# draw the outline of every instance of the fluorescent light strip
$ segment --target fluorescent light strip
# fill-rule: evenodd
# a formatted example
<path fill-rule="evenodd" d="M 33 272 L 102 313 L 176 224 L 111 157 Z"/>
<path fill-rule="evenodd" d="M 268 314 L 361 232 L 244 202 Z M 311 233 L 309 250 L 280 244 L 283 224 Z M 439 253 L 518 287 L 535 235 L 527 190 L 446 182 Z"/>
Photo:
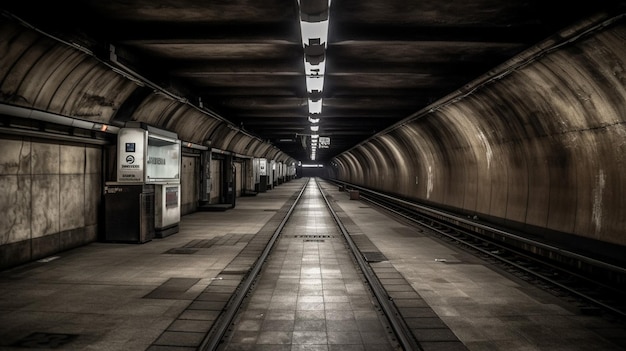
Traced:
<path fill-rule="evenodd" d="M 328 28 L 329 22 L 327 19 L 327 21 L 315 22 L 308 22 L 300 21 L 301 28 L 302 42 L 303 47 L 309 44 L 309 39 L 320 39 L 320 43 L 327 47 Z"/>
<path fill-rule="evenodd" d="M 319 64 L 317 65 L 313 65 L 306 61 L 306 58 L 305 61 L 305 72 L 307 76 L 314 76 L 312 77 L 319 76 L 323 76 L 325 72 L 325 61 L 323 61 Z"/>
<path fill-rule="evenodd" d="M 323 89 L 324 81 L 324 77 L 322 76 L 306 76 L 306 80 L 307 90 L 309 93 L 317 90 L 318 91 L 322 91 Z"/>
<path fill-rule="evenodd" d="M 304 48 L 313 42 L 317 42 L 326 49 L 328 38 L 329 20 L 314 22 L 303 21 L 301 17 L 300 23 L 302 48 Z M 305 63 L 306 88 L 308 93 L 319 92 L 323 92 L 325 69 L 325 59 L 317 64 L 314 65 L 307 61 L 305 56 L 304 65 Z M 322 99 L 315 101 L 308 99 L 309 114 L 316 115 L 322 113 Z M 315 160 L 319 134 L 311 134 L 311 160 Z M 321 119 L 309 116 L 308 119 L 311 124 L 318 124 Z M 310 125 L 311 132 L 319 132 L 319 126 L 317 125 Z M 328 5 L 330 9 L 331 0 L 328 0 Z M 298 0 L 298 4 L 300 5 L 300 0 Z"/>
<path fill-rule="evenodd" d="M 309 113 L 312 114 L 317 114 L 321 113 L 322 109 L 322 99 L 321 99 L 317 101 L 312 101 L 310 98 L 308 101 Z"/>

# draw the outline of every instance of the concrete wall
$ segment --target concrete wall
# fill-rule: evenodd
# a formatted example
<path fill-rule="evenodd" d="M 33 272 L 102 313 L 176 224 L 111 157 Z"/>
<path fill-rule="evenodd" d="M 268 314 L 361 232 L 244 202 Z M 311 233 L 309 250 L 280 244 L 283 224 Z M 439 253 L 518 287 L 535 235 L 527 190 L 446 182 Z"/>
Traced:
<path fill-rule="evenodd" d="M 244 172 L 244 176 L 243 183 L 244 181 L 243 190 L 244 192 L 249 194 L 255 192 L 255 175 L 256 171 L 253 169 L 255 162 L 251 159 L 246 159 L 243 164 L 242 169 L 243 174 Z"/>
<path fill-rule="evenodd" d="M 536 55 L 516 59 L 523 64 L 512 63 L 500 71 L 489 72 L 499 79 L 490 79 L 427 111 L 343 154 L 333 161 L 340 179 L 438 205 L 502 224 L 539 233 L 562 232 L 574 238 L 582 238 L 626 246 L 626 171 L 626 25 L 623 20 L 561 46 L 543 50 Z"/>
<path fill-rule="evenodd" d="M 100 57 L 66 44 L 73 40 L 59 41 L 7 17 L 0 22 L 0 103 L 4 104 L 49 112 L 57 115 L 112 125 L 120 125 L 129 120 L 143 122 L 155 127 L 175 132 L 181 140 L 202 145 L 208 140 L 212 141 L 212 146 L 223 150 L 253 157 L 281 157 L 290 158 L 266 141 L 253 137 L 236 126 L 198 108 L 186 99 L 176 99 L 163 91 L 139 84 L 115 70 Z"/>
<path fill-rule="evenodd" d="M 298 176 L 301 177 L 319 177 L 324 178 L 329 176 L 328 168 L 327 167 L 321 168 L 314 168 L 300 167 L 296 170 L 298 170 Z"/>
<path fill-rule="evenodd" d="M 98 211 L 101 201 L 101 149 L 87 145 L 75 144 L 62 144 L 17 137 L 0 137 L 0 214 L 0 268 L 6 267 L 51 255 L 55 253 L 97 240 Z"/>
<path fill-rule="evenodd" d="M 181 165 L 181 216 L 190 213 L 195 212 L 198 204 L 199 184 L 198 176 L 199 176 L 197 166 L 199 166 L 199 157 L 182 156 Z"/>
<path fill-rule="evenodd" d="M 220 202 L 221 191 L 222 183 L 222 160 L 212 159 L 210 168 L 211 178 L 211 188 L 209 204 L 216 204 Z"/>
<path fill-rule="evenodd" d="M 235 185 L 234 183 L 235 189 L 234 188 L 236 197 L 240 197 L 241 195 L 243 183 L 243 177 L 242 172 L 243 168 L 241 162 L 234 162 L 235 170 Z"/>
<path fill-rule="evenodd" d="M 223 150 L 253 157 L 279 156 L 284 154 L 271 145 L 200 109 L 185 100 L 176 99 L 161 91 L 147 87 L 114 70 L 101 58 L 73 46 L 49 36 L 6 16 L 0 23 L 0 105 L 3 109 L 1 118 L 22 119 L 33 124 L 29 129 L 38 129 L 37 121 L 42 119 L 54 124 L 59 120 L 50 116 L 72 119 L 78 127 L 90 129 L 88 121 L 119 127 L 129 120 L 143 122 L 155 127 L 175 132 L 181 140 L 203 145 L 208 139 Z M 98 215 L 101 193 L 101 149 L 83 145 L 38 141 L 0 136 L 0 268 L 51 255 L 71 247 L 96 240 Z M 184 204 L 182 210 L 184 214 L 191 209 L 193 187 L 196 182 L 183 179 Z M 214 177 L 213 193 L 219 193 L 221 177 L 218 172 Z M 113 154 L 107 163 L 114 162 Z M 19 108 L 20 112 L 14 112 L 13 107 Z M 218 194 L 212 201 L 219 201 Z"/>

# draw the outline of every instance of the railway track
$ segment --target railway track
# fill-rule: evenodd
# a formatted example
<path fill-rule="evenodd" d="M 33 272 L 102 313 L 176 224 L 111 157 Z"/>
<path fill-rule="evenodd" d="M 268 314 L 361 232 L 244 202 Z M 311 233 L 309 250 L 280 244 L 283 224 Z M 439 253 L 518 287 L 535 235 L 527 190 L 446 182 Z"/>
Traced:
<path fill-rule="evenodd" d="M 198 350 L 220 350 L 225 344 L 228 332 L 232 331 L 233 323 L 243 304 L 245 299 L 251 295 L 255 285 L 261 274 L 264 265 L 268 260 L 274 247 L 279 239 L 284 228 L 301 200 L 310 180 L 301 189 L 298 196 L 273 234 L 264 250 L 227 304 L 220 316 L 202 342 Z M 394 335 L 393 339 L 406 351 L 417 350 L 422 350 L 411 331 L 399 313 L 373 271 L 363 257 L 337 214 L 333 209 L 322 189 L 316 180 L 311 180 L 316 182 L 316 186 L 322 197 L 330 214 L 335 222 L 350 251 L 353 258 L 376 300 L 380 310 L 384 313 L 388 324 Z"/>
<path fill-rule="evenodd" d="M 467 218 L 408 201 L 343 182 L 331 181 L 347 191 L 359 191 L 359 198 L 387 211 L 422 228 L 448 242 L 463 248 L 501 267 L 507 271 L 577 305 L 581 313 L 586 314 L 600 315 L 613 321 L 626 322 L 626 305 L 624 297 L 626 296 L 626 268 L 605 262 L 538 241 Z M 563 261 L 572 263 L 567 265 Z"/>

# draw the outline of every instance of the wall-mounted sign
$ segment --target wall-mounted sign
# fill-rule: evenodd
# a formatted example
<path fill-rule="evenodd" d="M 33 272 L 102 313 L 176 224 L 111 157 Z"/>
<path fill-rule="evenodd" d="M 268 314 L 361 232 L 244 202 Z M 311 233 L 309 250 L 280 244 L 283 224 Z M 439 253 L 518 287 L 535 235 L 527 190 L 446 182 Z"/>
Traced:
<path fill-rule="evenodd" d="M 137 128 L 120 128 L 118 135 L 118 146 L 117 150 L 118 158 L 118 162 L 117 182 L 144 182 L 144 164 L 147 141 L 147 131 Z"/>
<path fill-rule="evenodd" d="M 329 148 L 330 144 L 330 137 L 319 137 L 319 148 Z"/>
<path fill-rule="evenodd" d="M 146 182 L 173 182 L 178 183 L 180 178 L 181 147 L 180 140 L 176 139 L 157 135 L 149 132 L 148 136 L 146 170 Z"/>
<path fill-rule="evenodd" d="M 265 176 L 266 174 L 267 176 L 267 160 L 263 158 L 260 159 L 259 168 L 259 175 Z"/>

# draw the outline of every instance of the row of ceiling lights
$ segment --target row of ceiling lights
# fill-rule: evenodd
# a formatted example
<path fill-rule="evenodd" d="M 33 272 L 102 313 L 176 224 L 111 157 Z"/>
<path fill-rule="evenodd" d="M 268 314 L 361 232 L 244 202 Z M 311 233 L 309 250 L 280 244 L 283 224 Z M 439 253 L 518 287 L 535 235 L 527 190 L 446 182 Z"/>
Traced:
<path fill-rule="evenodd" d="M 320 115 L 322 111 L 322 94 L 324 82 L 325 66 L 325 53 L 327 46 L 330 0 L 299 0 L 300 12 L 300 22 L 302 42 L 304 53 L 306 84 L 308 96 L 308 105 L 311 134 L 311 160 L 315 160 L 318 146 Z"/>

